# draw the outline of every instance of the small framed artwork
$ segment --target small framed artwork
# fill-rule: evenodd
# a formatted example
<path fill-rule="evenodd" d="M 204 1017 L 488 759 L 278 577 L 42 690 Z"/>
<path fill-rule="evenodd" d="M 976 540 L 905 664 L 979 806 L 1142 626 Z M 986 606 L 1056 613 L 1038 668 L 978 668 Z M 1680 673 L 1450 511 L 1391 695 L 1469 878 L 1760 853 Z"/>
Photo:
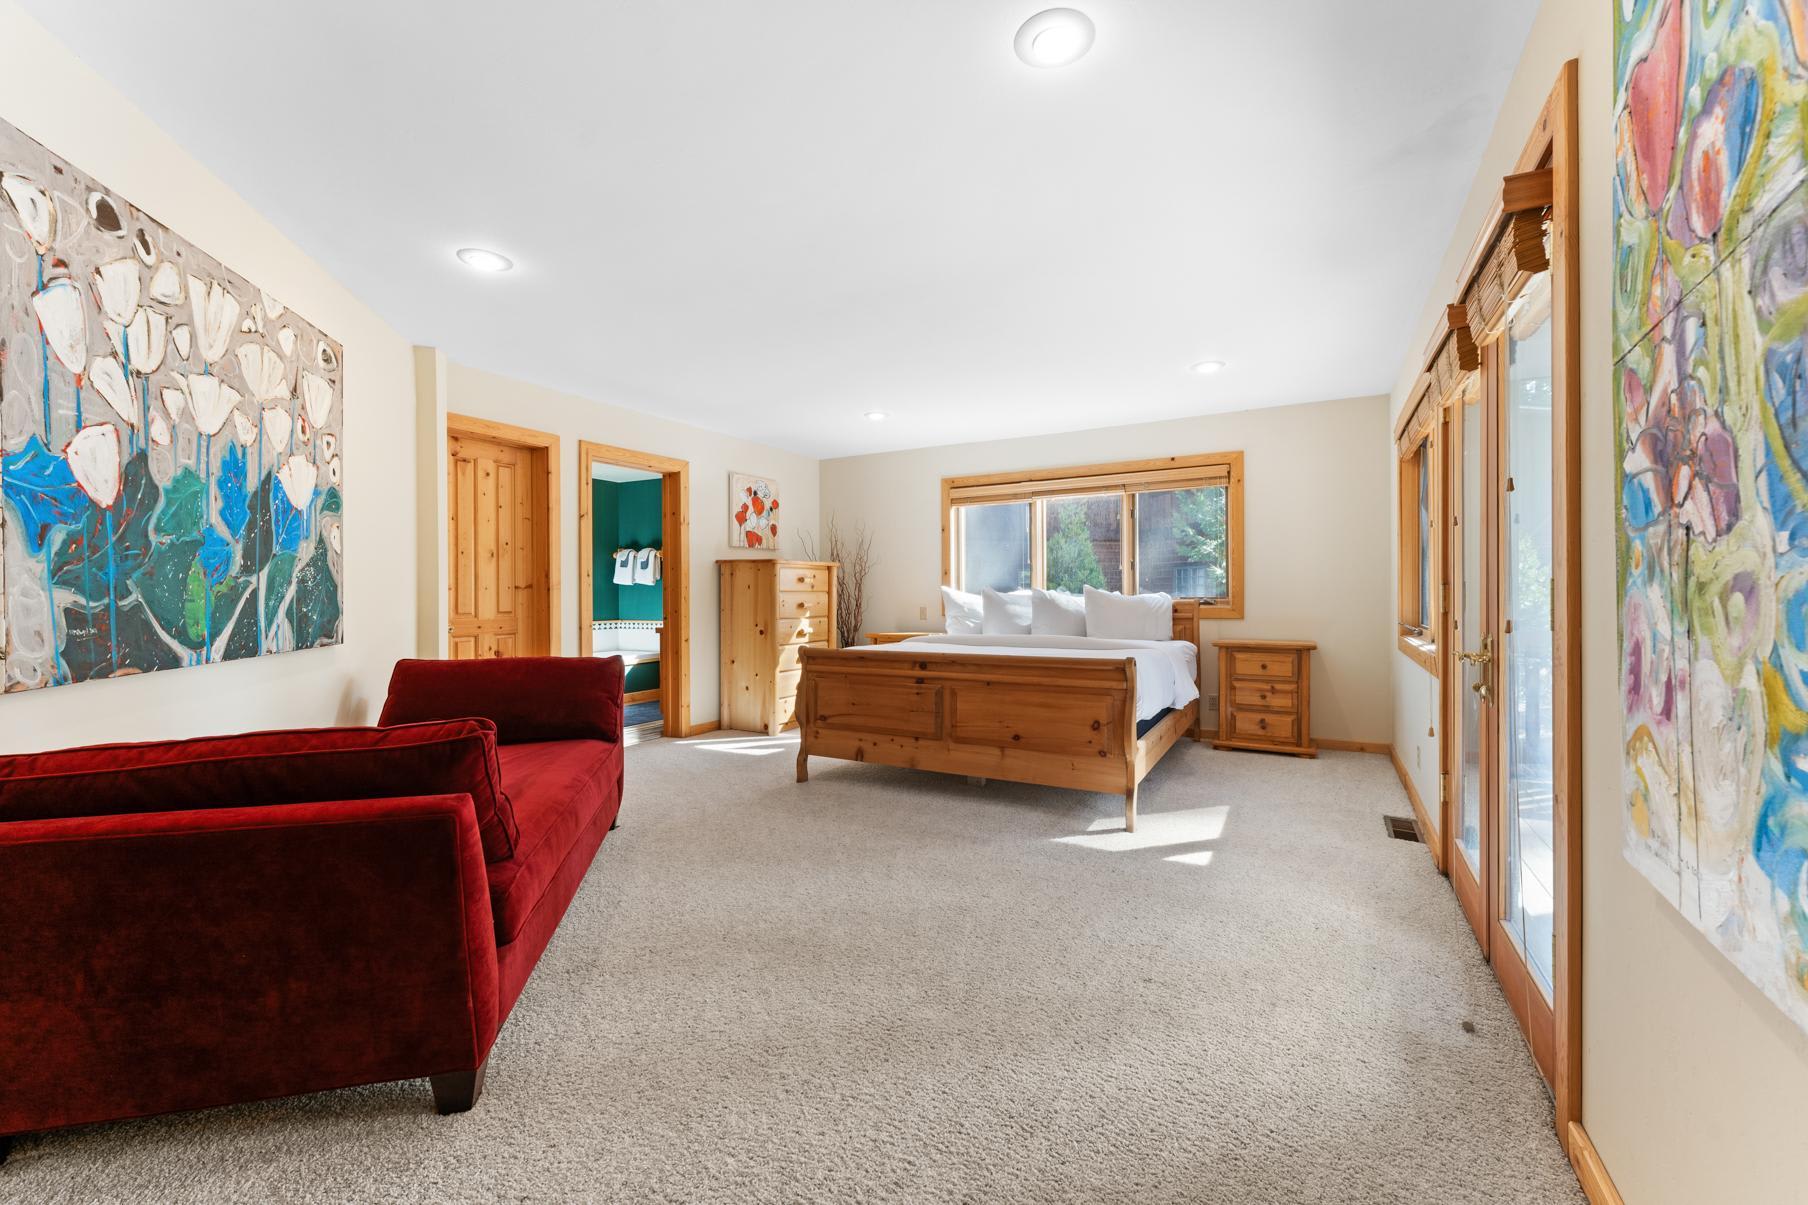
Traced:
<path fill-rule="evenodd" d="M 775 550 L 779 547 L 779 487 L 771 477 L 730 472 L 730 547 Z"/>

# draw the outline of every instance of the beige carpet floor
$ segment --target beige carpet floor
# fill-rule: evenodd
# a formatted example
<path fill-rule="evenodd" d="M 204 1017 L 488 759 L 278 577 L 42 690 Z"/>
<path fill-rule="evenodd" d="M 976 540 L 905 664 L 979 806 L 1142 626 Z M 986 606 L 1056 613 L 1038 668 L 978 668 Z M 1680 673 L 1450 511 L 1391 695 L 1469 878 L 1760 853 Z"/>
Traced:
<path fill-rule="evenodd" d="M 1551 1129 L 1551 1106 L 1503 1000 L 1423 847 L 1385 837 L 1380 817 L 1408 806 L 1385 758 L 1341 753 L 1307 761 L 1181 747 L 1145 782 L 1141 831 L 1122 835 L 1119 799 L 818 760 L 810 784 L 793 784 L 794 739 L 723 736 L 631 748 L 623 827 L 611 836 L 493 1052 L 486 1095 L 472 1114 L 436 1117 L 423 1080 L 24 1139 L 0 1175 L 0 1201 L 1125 1202 L 1581 1202 Z"/>

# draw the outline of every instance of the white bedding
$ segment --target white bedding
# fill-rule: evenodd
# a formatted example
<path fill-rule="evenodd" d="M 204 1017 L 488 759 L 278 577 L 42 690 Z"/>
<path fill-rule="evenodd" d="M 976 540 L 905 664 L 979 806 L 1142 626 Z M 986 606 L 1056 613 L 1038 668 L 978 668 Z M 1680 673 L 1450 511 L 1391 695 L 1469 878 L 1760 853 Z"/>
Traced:
<path fill-rule="evenodd" d="M 1199 697 L 1196 680 L 1197 648 L 1192 642 L 1115 639 L 1072 636 L 1028 635 L 955 635 L 931 634 L 860 650 L 867 651 L 940 652 L 983 655 L 1026 656 L 1045 655 L 1053 657 L 1117 660 L 1134 659 L 1137 667 L 1137 717 L 1139 722 L 1152 718 L 1167 708 L 1181 708 Z"/>

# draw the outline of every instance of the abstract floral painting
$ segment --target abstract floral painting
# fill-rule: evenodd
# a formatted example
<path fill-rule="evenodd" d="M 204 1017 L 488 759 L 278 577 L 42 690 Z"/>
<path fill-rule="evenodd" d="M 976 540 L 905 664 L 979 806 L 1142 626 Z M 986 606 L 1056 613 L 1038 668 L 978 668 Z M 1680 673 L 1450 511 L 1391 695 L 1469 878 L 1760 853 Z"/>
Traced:
<path fill-rule="evenodd" d="M 1808 1030 L 1808 158 L 1808 6 L 1775 1 L 1635 0 L 1616 4 L 1614 386 L 1619 478 L 1618 565 L 1625 851 L 1628 858 L 1702 933 L 1799 1025 Z"/>
<path fill-rule="evenodd" d="M 341 347 L 310 323 L 43 146 L 0 121 L 0 655 L 0 689 L 10 692 L 330 645 L 342 641 Z"/>
<path fill-rule="evenodd" d="M 730 544 L 734 547 L 773 549 L 778 548 L 779 530 L 778 518 L 779 496 L 777 484 L 771 478 L 737 473 L 730 473 Z"/>

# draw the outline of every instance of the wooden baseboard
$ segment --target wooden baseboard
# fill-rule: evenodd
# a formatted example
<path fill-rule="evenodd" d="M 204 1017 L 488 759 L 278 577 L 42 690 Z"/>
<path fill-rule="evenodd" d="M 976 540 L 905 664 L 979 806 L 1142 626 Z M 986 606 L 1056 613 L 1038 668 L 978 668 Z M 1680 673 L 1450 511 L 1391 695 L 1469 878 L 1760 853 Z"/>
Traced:
<path fill-rule="evenodd" d="M 1623 1200 L 1607 1171 L 1599 1154 L 1583 1126 L 1578 1122 L 1571 1122 L 1568 1133 L 1570 1158 L 1578 1179 L 1591 1205 L 1623 1205 Z"/>
<path fill-rule="evenodd" d="M 1413 781 L 1400 758 L 1396 749 L 1390 745 L 1387 752 L 1411 804 L 1434 865 L 1440 872 L 1444 871 L 1444 845 L 1442 835 L 1432 822 Z"/>
<path fill-rule="evenodd" d="M 719 730 L 719 721 L 709 721 L 692 725 L 686 732 L 684 736 L 692 737 Z"/>
<path fill-rule="evenodd" d="M 662 692 L 658 687 L 648 690 L 629 692 L 623 696 L 624 705 L 630 705 L 642 702 L 657 700 L 661 698 Z"/>
<path fill-rule="evenodd" d="M 1313 742 L 1321 749 L 1326 750 L 1391 755 L 1392 746 L 1384 742 L 1375 742 L 1355 741 L 1321 737 L 1316 737 Z"/>

